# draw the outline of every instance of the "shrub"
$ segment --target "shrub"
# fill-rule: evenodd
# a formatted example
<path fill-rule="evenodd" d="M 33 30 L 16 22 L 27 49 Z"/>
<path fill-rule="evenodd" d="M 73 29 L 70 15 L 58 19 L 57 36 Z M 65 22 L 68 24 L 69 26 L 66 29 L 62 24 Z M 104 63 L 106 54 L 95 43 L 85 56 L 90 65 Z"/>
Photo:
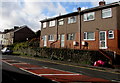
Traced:
<path fill-rule="evenodd" d="M 37 57 L 47 58 L 50 59 L 55 60 L 68 61 L 77 63 L 90 65 L 94 62 L 98 60 L 104 60 L 105 62 L 106 58 L 107 57 L 105 57 L 97 51 L 84 50 L 70 49 L 66 48 L 68 49 L 64 48 L 45 48 L 47 47 L 40 48 L 36 46 L 37 47 L 32 47 L 30 46 L 35 44 L 33 44 L 29 45 L 29 42 L 24 42 L 20 43 L 17 43 L 13 45 L 14 47 L 13 46 L 14 51 L 25 55 L 27 56 L 29 55 Z M 31 42 L 33 42 L 32 40 Z"/>

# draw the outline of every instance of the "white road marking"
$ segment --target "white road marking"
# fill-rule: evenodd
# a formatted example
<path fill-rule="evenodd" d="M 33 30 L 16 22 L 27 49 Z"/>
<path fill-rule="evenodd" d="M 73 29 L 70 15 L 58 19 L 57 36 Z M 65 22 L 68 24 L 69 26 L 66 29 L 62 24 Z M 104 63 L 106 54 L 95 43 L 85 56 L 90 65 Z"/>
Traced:
<path fill-rule="evenodd" d="M 34 69 L 32 70 L 37 69 L 46 69 L 43 67 L 24 67 L 24 69 Z"/>
<path fill-rule="evenodd" d="M 40 76 L 51 75 L 51 76 L 54 75 L 59 75 L 57 76 L 62 75 L 68 75 L 66 76 L 75 75 L 81 75 L 79 74 L 37 74 Z"/>
<path fill-rule="evenodd" d="M 12 66 L 13 65 L 5 61 L 2 61 L 5 63 Z"/>

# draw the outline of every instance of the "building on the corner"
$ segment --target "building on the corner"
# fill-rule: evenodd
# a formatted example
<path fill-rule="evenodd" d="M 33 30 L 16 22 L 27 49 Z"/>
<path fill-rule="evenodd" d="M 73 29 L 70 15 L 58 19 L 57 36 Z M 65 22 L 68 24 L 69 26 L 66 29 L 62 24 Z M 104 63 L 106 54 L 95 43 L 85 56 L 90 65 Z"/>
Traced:
<path fill-rule="evenodd" d="M 83 45 L 82 48 L 85 49 L 103 49 L 112 50 L 116 50 L 120 49 L 120 6 L 119 2 L 117 2 L 109 4 L 105 4 L 105 1 L 101 1 L 100 3 L 99 1 L 99 6 L 97 7 L 92 8 L 81 11 L 81 40 L 87 44 L 86 46 L 87 48 Z"/>
<path fill-rule="evenodd" d="M 6 45 L 5 34 L 4 32 L 0 32 L 0 46 Z"/>
<path fill-rule="evenodd" d="M 36 37 L 35 32 L 34 34 L 34 30 L 33 32 L 29 27 L 25 25 L 26 26 L 22 26 L 18 27 L 20 26 L 15 26 L 14 29 L 8 30 L 5 31 L 5 33 L 6 45 L 12 45 L 13 43 L 26 41 Z"/>
<path fill-rule="evenodd" d="M 120 4 L 119 2 L 115 2 L 110 4 L 105 4 L 105 1 L 100 1 L 99 4 L 99 6 L 92 8 L 86 9 L 81 11 L 81 10 L 79 7 L 77 12 L 70 13 L 65 15 L 62 15 L 55 17 L 47 19 L 41 20 L 41 34 L 40 43 L 40 47 L 46 47 L 63 48 L 82 49 L 96 50 L 101 49 L 112 50 L 117 51 L 115 50 L 120 50 Z"/>

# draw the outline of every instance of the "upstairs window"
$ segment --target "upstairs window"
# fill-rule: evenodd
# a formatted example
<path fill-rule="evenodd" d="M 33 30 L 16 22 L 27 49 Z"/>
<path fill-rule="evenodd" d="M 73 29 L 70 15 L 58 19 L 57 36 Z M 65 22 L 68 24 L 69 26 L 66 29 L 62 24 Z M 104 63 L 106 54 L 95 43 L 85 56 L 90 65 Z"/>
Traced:
<path fill-rule="evenodd" d="M 76 21 L 76 16 L 71 16 L 73 17 L 68 17 L 68 24 L 73 23 L 77 22 Z"/>
<path fill-rule="evenodd" d="M 64 20 L 63 19 L 59 19 L 58 21 L 58 25 L 63 25 L 64 24 Z"/>
<path fill-rule="evenodd" d="M 94 32 L 84 32 L 84 40 L 95 40 Z"/>
<path fill-rule="evenodd" d="M 54 35 L 49 35 L 48 38 L 49 41 L 54 41 Z"/>
<path fill-rule="evenodd" d="M 55 26 L 55 20 L 51 21 L 49 23 L 49 27 Z"/>
<path fill-rule="evenodd" d="M 43 28 L 46 28 L 46 24 L 48 23 L 44 22 L 43 24 Z"/>
<path fill-rule="evenodd" d="M 113 30 L 109 30 L 108 33 L 108 37 L 109 39 L 113 39 L 114 37 L 114 31 Z"/>
<path fill-rule="evenodd" d="M 112 17 L 112 9 L 110 8 L 106 9 L 103 9 L 102 12 L 102 18 L 105 18 Z"/>
<path fill-rule="evenodd" d="M 74 40 L 75 38 L 75 34 L 73 33 L 69 34 L 67 34 L 67 40 Z"/>
<path fill-rule="evenodd" d="M 95 18 L 95 12 L 92 12 L 84 14 L 84 21 L 88 21 L 96 19 Z"/>

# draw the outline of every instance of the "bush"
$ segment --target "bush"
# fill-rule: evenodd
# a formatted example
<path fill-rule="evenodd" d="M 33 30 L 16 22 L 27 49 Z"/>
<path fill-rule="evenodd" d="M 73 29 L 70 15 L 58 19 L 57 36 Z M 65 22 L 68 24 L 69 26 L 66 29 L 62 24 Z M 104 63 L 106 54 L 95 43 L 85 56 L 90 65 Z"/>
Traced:
<path fill-rule="evenodd" d="M 106 57 L 105 57 L 97 51 L 83 50 L 70 49 L 66 48 L 68 49 L 64 48 L 49 48 L 43 47 L 45 48 L 40 48 L 36 46 L 37 47 L 34 47 L 30 46 L 35 44 L 30 44 L 30 45 L 29 47 L 29 42 L 23 42 L 21 43 L 17 43 L 13 45 L 14 47 L 13 46 L 14 51 L 22 54 L 27 56 L 30 55 L 34 57 L 39 57 L 46 58 L 54 60 L 66 61 L 73 62 L 77 63 L 90 65 L 94 63 L 92 62 L 98 61 L 96 60 L 101 60 L 105 61 L 106 59 Z"/>

